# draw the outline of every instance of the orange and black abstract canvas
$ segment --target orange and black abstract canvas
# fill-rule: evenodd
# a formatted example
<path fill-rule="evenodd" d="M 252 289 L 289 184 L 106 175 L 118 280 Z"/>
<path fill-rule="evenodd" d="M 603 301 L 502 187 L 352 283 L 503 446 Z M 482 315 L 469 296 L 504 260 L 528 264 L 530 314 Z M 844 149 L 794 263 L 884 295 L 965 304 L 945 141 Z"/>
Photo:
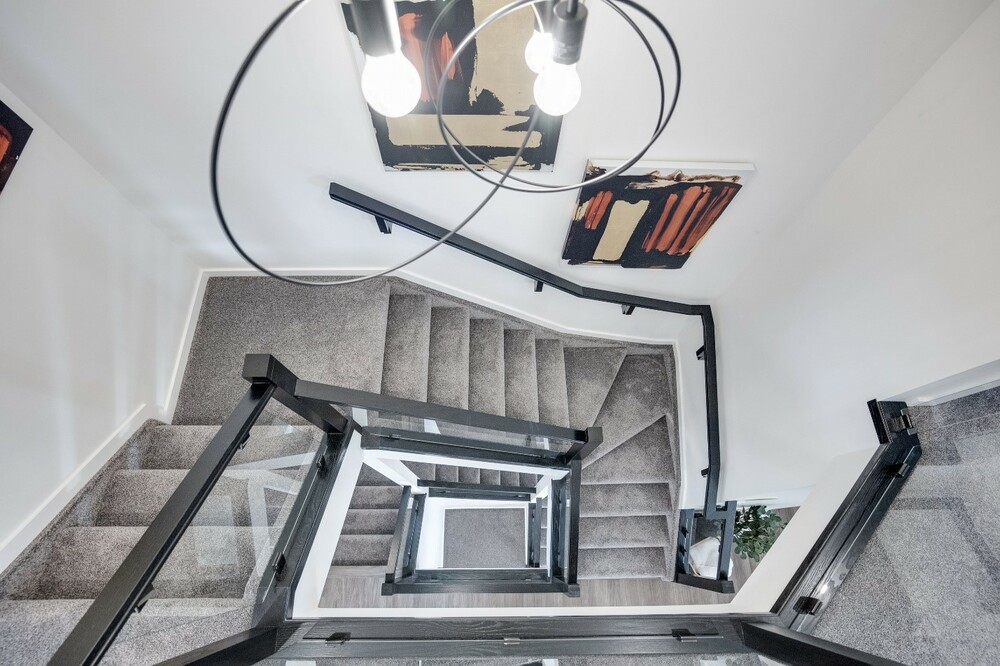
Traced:
<path fill-rule="evenodd" d="M 369 109 L 383 166 L 389 171 L 460 170 L 464 168 L 441 137 L 434 101 L 442 78 L 448 80 L 441 103 L 446 122 L 464 144 L 489 165 L 501 169 L 509 165 L 522 143 L 526 144 L 515 169 L 552 171 L 562 119 L 540 113 L 532 134 L 525 138 L 534 104 L 533 86 L 536 77 L 526 65 L 523 51 L 534 30 L 534 12 L 527 8 L 504 17 L 477 35 L 449 70 L 443 71 L 459 44 L 487 17 L 507 4 L 510 0 L 396 0 L 402 52 L 414 64 L 422 80 L 422 95 L 415 109 L 402 118 L 387 118 Z M 357 32 L 349 5 L 343 4 L 347 30 L 356 37 Z M 430 30 L 440 16 L 441 20 L 433 35 Z M 364 61 L 358 44 L 359 67 Z"/>
<path fill-rule="evenodd" d="M 641 162 L 610 180 L 582 187 L 562 257 L 571 264 L 616 264 L 626 268 L 651 268 L 680 269 L 706 234 L 716 223 L 743 186 L 743 179 L 752 166 L 736 165 L 738 169 L 726 169 L 680 168 Z M 590 161 L 584 179 L 591 180 L 615 167 L 615 163 Z"/>
<path fill-rule="evenodd" d="M 31 127 L 2 102 L 0 102 L 0 192 L 2 192 L 23 150 L 32 131 Z"/>

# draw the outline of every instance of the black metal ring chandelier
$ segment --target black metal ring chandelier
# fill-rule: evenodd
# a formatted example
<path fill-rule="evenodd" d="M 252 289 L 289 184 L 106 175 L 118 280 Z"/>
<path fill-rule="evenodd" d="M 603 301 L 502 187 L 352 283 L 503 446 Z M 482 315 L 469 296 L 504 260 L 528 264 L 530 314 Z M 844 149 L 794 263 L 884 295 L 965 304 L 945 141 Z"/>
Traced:
<path fill-rule="evenodd" d="M 461 141 L 444 120 L 442 108 L 448 77 L 441 77 L 436 96 L 432 98 L 441 135 L 446 145 L 468 172 L 492 185 L 489 192 L 458 225 L 419 253 L 389 268 L 356 278 L 328 281 L 308 281 L 276 273 L 256 261 L 235 238 L 222 209 L 218 183 L 218 164 L 226 122 L 243 81 L 262 50 L 279 28 L 311 0 L 296 0 L 264 29 L 244 59 L 231 84 L 216 123 L 211 153 L 210 183 L 215 213 L 229 243 L 245 261 L 264 274 L 289 283 L 305 286 L 341 286 L 363 282 L 390 274 L 422 258 L 454 236 L 482 210 L 500 189 L 528 193 L 565 192 L 608 180 L 622 173 L 641 159 L 661 135 L 672 116 L 679 98 L 681 71 L 679 55 L 671 34 L 658 18 L 635 0 L 601 0 L 628 24 L 646 48 L 656 72 L 660 95 L 658 122 L 650 138 L 634 156 L 615 168 L 589 180 L 566 185 L 550 185 L 511 175 L 521 158 L 538 120 L 539 110 L 534 106 L 521 145 L 503 170 L 489 164 Z M 572 109 L 579 98 L 580 86 L 574 67 L 580 56 L 587 17 L 587 8 L 577 0 L 514 0 L 488 16 L 471 30 L 455 49 L 442 71 L 449 71 L 479 33 L 513 12 L 529 6 L 535 9 L 537 29 L 526 50 L 526 58 L 533 70 L 542 69 L 535 84 L 536 104 L 553 115 L 560 115 Z M 416 105 L 412 82 L 415 74 L 419 96 L 419 76 L 402 54 L 394 0 L 352 0 L 352 9 L 360 42 L 367 58 L 361 84 L 366 99 L 376 112 L 394 116 L 404 115 Z M 668 43 L 675 66 L 675 78 L 672 97 L 668 106 L 664 75 L 658 58 L 649 40 L 636 23 L 619 5 L 633 9 L 650 21 Z M 427 42 L 428 50 L 443 18 L 455 3 L 451 2 L 443 8 L 431 28 Z M 528 187 L 509 185 L 508 180 L 519 182 Z M 471 164 L 459 148 L 479 164 Z M 537 66 L 539 53 L 543 56 L 544 64 Z M 499 176 L 495 179 L 485 174 L 486 170 Z M 425 69 L 430 61 L 425 50 Z"/>

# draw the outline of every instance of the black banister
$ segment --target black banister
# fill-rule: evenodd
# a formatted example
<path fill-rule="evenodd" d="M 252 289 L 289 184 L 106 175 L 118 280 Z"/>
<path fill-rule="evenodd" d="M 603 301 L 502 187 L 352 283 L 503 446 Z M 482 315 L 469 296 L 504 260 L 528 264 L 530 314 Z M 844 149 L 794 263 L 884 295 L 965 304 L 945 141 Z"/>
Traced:
<path fill-rule="evenodd" d="M 364 391 L 299 380 L 294 391 L 295 397 L 313 404 L 324 403 L 358 407 L 377 411 L 441 421 L 476 428 L 577 442 L 587 443 L 588 431 L 528 421 L 509 417 L 383 395 Z"/>
<path fill-rule="evenodd" d="M 704 350 L 703 355 L 706 384 L 708 459 L 704 515 L 714 519 L 723 515 L 718 506 L 718 494 L 721 465 L 718 387 L 714 320 L 711 307 L 706 304 L 692 304 L 627 294 L 583 286 L 459 234 L 455 234 L 443 243 L 535 281 L 535 290 L 539 291 L 539 285 L 545 285 L 580 298 L 683 315 L 700 317 L 703 327 Z M 337 183 L 330 183 L 329 194 L 331 199 L 434 240 L 440 240 L 450 230 Z"/>
<path fill-rule="evenodd" d="M 395 580 L 397 571 L 401 570 L 403 565 L 402 558 L 406 556 L 405 534 L 407 514 L 412 494 L 412 486 L 405 486 L 403 490 L 399 503 L 397 516 L 390 548 L 390 552 L 387 562 L 387 570 L 385 574 L 386 582 L 391 583 Z"/>

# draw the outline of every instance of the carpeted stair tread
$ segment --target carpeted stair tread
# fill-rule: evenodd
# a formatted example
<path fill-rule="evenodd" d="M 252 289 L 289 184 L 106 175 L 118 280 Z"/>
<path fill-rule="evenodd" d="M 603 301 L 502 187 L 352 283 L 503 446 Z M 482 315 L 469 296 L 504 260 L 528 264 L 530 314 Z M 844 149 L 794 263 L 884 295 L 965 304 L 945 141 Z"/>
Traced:
<path fill-rule="evenodd" d="M 564 356 L 570 425 L 575 428 L 582 429 L 593 425 L 598 415 L 626 355 L 626 350 L 618 347 L 566 347 L 564 351 Z"/>
<path fill-rule="evenodd" d="M 435 476 L 435 481 L 455 482 L 459 482 L 459 467 L 451 465 L 442 465 L 436 465 Z"/>
<path fill-rule="evenodd" d="M 507 329 L 504 333 L 505 410 L 507 416 L 535 422 L 539 421 L 537 375 L 535 351 L 535 340 L 533 330 Z"/>
<path fill-rule="evenodd" d="M 581 489 L 581 516 L 587 517 L 596 516 L 623 516 L 666 515 L 671 509 L 671 499 L 669 484 L 642 484 L 614 485 L 602 484 L 600 485 L 583 485 Z"/>
<path fill-rule="evenodd" d="M 660 547 L 579 549 L 578 576 L 579 580 L 594 579 L 653 578 L 662 578 L 667 574 L 664 548 Z"/>
<path fill-rule="evenodd" d="M 187 426 L 165 425 L 153 429 L 150 443 L 142 453 L 139 466 L 148 469 L 190 469 L 218 431 L 219 426 Z M 315 451 L 322 433 L 315 426 L 256 425 L 252 430 L 250 438 L 244 447 L 236 453 L 230 465 L 240 465 L 303 454 Z"/>
<path fill-rule="evenodd" d="M 402 461 L 405 466 L 409 469 L 417 476 L 418 480 L 427 480 L 431 481 L 436 479 L 436 466 L 432 463 L 427 463 L 411 461 Z"/>
<path fill-rule="evenodd" d="M 431 308 L 429 297 L 424 295 L 393 294 L 389 298 L 381 392 L 385 395 L 419 401 L 427 401 L 429 356 L 430 352 Z"/>
<path fill-rule="evenodd" d="M 529 487 L 534 488 L 538 482 L 540 476 L 533 474 L 523 473 L 519 473 L 519 485 L 523 487 Z"/>
<path fill-rule="evenodd" d="M 154 581 L 154 596 L 159 598 L 222 597 L 242 598 L 246 584 L 253 570 L 253 527 L 189 527 Z M 145 529 L 141 527 L 76 527 L 63 530 L 55 544 L 33 597 L 45 599 L 91 599 L 96 597 L 138 541 Z"/>
<path fill-rule="evenodd" d="M 172 600 L 150 599 L 140 613 L 131 615 L 100 663 L 109 665 L 124 664 L 131 666 L 156 663 L 195 648 L 246 630 L 252 625 L 252 607 L 241 599 L 196 599 Z M 0 601 L 0 640 L 4 664 L 17 665 L 46 664 L 92 603 L 89 599 Z"/>
<path fill-rule="evenodd" d="M 387 565 L 393 534 L 341 534 L 333 560 L 333 566 L 382 566 Z"/>
<path fill-rule="evenodd" d="M 221 424 L 246 392 L 248 386 L 240 373 L 247 353 L 267 353 L 273 355 L 302 379 L 378 393 L 382 382 L 383 357 L 389 301 L 389 281 L 372 281 L 324 289 L 291 284 L 265 277 L 214 277 L 209 278 L 182 383 L 174 419 L 175 424 Z"/>
<path fill-rule="evenodd" d="M 2 647 L 3 663 L 30 666 L 47 663 L 92 603 L 92 599 L 59 599 L 48 600 L 0 601 L 0 643 Z"/>
<path fill-rule="evenodd" d="M 342 532 L 344 534 L 387 534 L 391 536 L 394 532 L 399 507 L 392 509 L 349 509 L 347 514 Z"/>
<path fill-rule="evenodd" d="M 470 334 L 469 312 L 466 308 L 452 307 L 433 307 L 431 311 L 427 401 L 431 403 L 467 409 L 469 392 Z"/>
<path fill-rule="evenodd" d="M 497 470 L 481 469 L 480 472 L 480 483 L 486 485 L 501 485 L 501 472 Z"/>
<path fill-rule="evenodd" d="M 500 485 L 507 486 L 520 486 L 520 474 L 516 472 L 502 471 L 500 473 Z"/>
<path fill-rule="evenodd" d="M 479 484 L 481 476 L 479 468 L 465 467 L 458 467 L 458 479 L 460 483 Z"/>
<path fill-rule="evenodd" d="M 468 402 L 469 410 L 505 416 L 504 341 L 503 323 L 499 319 L 484 318 L 470 320 L 469 375 L 469 391 Z"/>
<path fill-rule="evenodd" d="M 395 482 L 380 473 L 368 465 L 363 464 L 358 478 L 357 485 L 362 486 L 396 486 Z"/>
<path fill-rule="evenodd" d="M 626 441 L 593 464 L 584 469 L 582 477 L 583 483 L 592 484 L 662 483 L 674 481 L 673 449 L 670 443 L 671 429 L 665 416 Z"/>
<path fill-rule="evenodd" d="M 618 446 L 654 423 L 671 410 L 669 394 L 670 383 L 662 355 L 628 355 L 623 362 L 594 425 L 602 427 L 604 441 L 582 462 L 585 468 L 591 466 Z"/>
<path fill-rule="evenodd" d="M 263 501 L 268 525 L 273 524 L 285 501 L 298 492 L 299 482 L 279 473 L 266 470 L 225 471 L 191 523 L 200 526 L 252 525 L 251 497 L 258 502 Z M 115 472 L 103 497 L 96 521 L 97 526 L 148 526 L 159 512 L 190 470 L 119 470 Z M 259 511 L 259 502 L 255 508 Z"/>
<path fill-rule="evenodd" d="M 357 486 L 354 491 L 349 508 L 354 509 L 391 509 L 398 510 L 402 492 L 402 488 L 398 486 Z"/>
<path fill-rule="evenodd" d="M 556 339 L 541 339 L 536 341 L 535 349 L 536 361 L 539 422 L 566 427 L 570 425 L 568 406 L 568 395 L 563 343 Z"/>
<path fill-rule="evenodd" d="M 626 548 L 655 546 L 664 547 L 671 546 L 673 541 L 669 532 L 666 516 L 633 516 L 589 517 L 581 518 L 579 534 L 580 548 Z"/>

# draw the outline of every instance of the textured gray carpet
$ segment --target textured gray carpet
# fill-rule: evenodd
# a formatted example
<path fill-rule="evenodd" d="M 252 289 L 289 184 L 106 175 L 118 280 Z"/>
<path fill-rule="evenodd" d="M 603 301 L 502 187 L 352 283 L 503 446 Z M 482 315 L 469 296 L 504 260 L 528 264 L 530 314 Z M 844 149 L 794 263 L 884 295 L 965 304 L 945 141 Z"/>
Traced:
<path fill-rule="evenodd" d="M 520 568 L 526 566 L 525 535 L 525 511 L 518 509 L 452 509 L 445 511 L 444 564 L 445 568 Z"/>
<path fill-rule="evenodd" d="M 228 277 L 209 279 L 174 417 L 174 424 L 221 424 L 246 390 L 247 383 L 239 376 L 246 353 L 272 353 L 294 372 L 307 379 L 378 393 L 382 383 L 383 354 L 389 302 L 389 284 L 385 280 L 325 289 L 297 286 L 271 279 L 252 277 Z"/>
<path fill-rule="evenodd" d="M 268 559 L 309 466 L 285 458 L 314 452 L 320 438 L 313 428 L 267 425 L 254 428 L 246 445 L 220 479 L 154 581 L 152 598 L 140 613 L 131 616 L 102 664 L 151 664 L 249 628 L 260 571 Z M 165 426 L 152 423 L 138 432 L 37 541 L 3 574 L 0 607 L 0 651 L 3 664 L 44 664 L 114 573 L 218 429 L 214 426 Z"/>
<path fill-rule="evenodd" d="M 421 401 L 427 400 L 431 323 L 431 307 L 429 297 L 421 295 L 392 294 L 389 300 L 382 381 L 382 394 Z"/>
<path fill-rule="evenodd" d="M 389 561 L 391 543 L 396 523 L 403 489 L 365 464 L 358 480 L 332 562 L 333 566 L 372 566 L 385 567 Z"/>
<path fill-rule="evenodd" d="M 671 349 L 617 343 L 562 334 L 392 278 L 332 290 L 295 287 L 263 277 L 210 279 L 182 382 L 174 425 L 144 428 L 0 579 L 0 640 L 4 663 L 43 663 L 194 463 L 248 386 L 240 374 L 245 353 L 271 353 L 305 379 L 532 420 L 585 428 L 597 422 L 605 428 L 605 443 L 584 476 L 581 578 L 671 576 L 673 559 L 663 557 L 662 540 L 670 543 L 676 520 L 676 387 Z M 148 663 L 239 631 L 246 626 L 262 561 L 270 558 L 271 541 L 287 515 L 304 468 L 284 469 L 275 461 L 314 452 L 320 433 L 310 426 L 290 426 L 286 409 L 269 411 L 220 482 L 156 583 L 156 611 L 136 615 L 126 628 L 131 642 L 109 656 L 110 663 Z M 402 490 L 369 468 L 362 468 L 334 565 L 384 566 Z M 535 475 L 413 463 L 420 478 L 534 487 Z M 153 635 L 167 649 L 150 649 Z"/>
<path fill-rule="evenodd" d="M 912 410 L 923 450 L 923 456 L 855 566 L 820 619 L 815 635 L 908 664 L 995 664 L 1000 654 L 1000 387 L 933 407 Z"/>
<path fill-rule="evenodd" d="M 506 406 L 506 416 L 532 421 L 539 421 L 539 413 L 537 375 L 535 351 L 535 334 L 529 330 L 514 329 L 505 331 L 504 347 L 505 351 L 504 361 L 506 390 L 505 394 Z"/>

